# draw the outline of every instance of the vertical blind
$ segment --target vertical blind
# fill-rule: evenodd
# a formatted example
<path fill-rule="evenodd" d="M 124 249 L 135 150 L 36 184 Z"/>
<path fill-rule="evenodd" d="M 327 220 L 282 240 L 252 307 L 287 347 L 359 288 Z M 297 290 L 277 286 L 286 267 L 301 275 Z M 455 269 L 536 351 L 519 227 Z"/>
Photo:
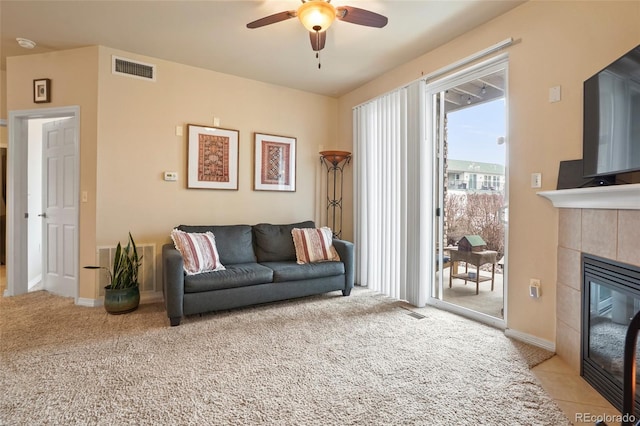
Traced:
<path fill-rule="evenodd" d="M 425 306 L 427 294 L 425 275 L 426 271 L 421 261 L 425 254 L 421 242 L 425 230 L 431 228 L 420 223 L 422 189 L 421 165 L 424 147 L 424 81 L 418 81 L 359 106 L 353 109 L 354 149 L 355 239 L 356 249 L 356 282 L 394 298 L 405 300 L 417 306 Z"/>

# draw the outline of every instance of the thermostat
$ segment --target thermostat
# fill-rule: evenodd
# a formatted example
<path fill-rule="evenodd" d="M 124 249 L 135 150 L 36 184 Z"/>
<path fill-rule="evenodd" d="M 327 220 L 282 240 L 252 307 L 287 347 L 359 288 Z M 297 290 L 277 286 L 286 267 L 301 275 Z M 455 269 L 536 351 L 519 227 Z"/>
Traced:
<path fill-rule="evenodd" d="M 176 181 L 178 180 L 178 176 L 177 172 L 164 172 L 164 180 L 167 181 Z"/>

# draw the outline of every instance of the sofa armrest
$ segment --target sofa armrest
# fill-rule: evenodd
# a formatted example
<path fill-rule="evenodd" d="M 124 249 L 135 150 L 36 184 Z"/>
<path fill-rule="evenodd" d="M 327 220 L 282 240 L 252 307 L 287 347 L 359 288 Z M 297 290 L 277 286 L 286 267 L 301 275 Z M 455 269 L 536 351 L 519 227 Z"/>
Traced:
<path fill-rule="evenodd" d="M 333 239 L 333 244 L 345 267 L 345 289 L 343 292 L 344 295 L 349 295 L 354 285 L 355 263 L 355 259 L 354 244 L 345 240 Z"/>
<path fill-rule="evenodd" d="M 163 246 L 162 254 L 163 274 L 163 292 L 166 311 L 172 325 L 178 325 L 183 315 L 184 283 L 184 273 L 183 258 L 179 251 L 175 248 L 173 244 L 167 244 Z"/>

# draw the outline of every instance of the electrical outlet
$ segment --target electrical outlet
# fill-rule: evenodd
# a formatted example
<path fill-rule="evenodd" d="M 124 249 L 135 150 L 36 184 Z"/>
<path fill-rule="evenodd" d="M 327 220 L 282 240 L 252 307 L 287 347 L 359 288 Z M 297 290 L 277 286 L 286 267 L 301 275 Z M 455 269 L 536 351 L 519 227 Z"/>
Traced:
<path fill-rule="evenodd" d="M 540 281 L 541 280 L 532 278 L 531 280 L 530 278 L 530 283 L 529 287 L 530 295 L 533 298 L 539 298 L 541 295 Z"/>

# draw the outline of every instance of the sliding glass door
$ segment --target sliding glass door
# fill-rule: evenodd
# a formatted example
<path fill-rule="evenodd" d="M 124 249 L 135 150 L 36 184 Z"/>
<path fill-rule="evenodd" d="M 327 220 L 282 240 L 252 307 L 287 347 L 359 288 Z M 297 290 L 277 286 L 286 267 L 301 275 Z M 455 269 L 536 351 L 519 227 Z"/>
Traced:
<path fill-rule="evenodd" d="M 437 305 L 494 325 L 505 327 L 505 297 L 507 286 L 507 176 L 507 112 L 507 56 L 503 55 L 427 85 L 428 123 L 427 133 L 434 150 L 434 203 L 436 207 L 434 221 L 434 277 L 430 291 L 429 303 Z"/>

